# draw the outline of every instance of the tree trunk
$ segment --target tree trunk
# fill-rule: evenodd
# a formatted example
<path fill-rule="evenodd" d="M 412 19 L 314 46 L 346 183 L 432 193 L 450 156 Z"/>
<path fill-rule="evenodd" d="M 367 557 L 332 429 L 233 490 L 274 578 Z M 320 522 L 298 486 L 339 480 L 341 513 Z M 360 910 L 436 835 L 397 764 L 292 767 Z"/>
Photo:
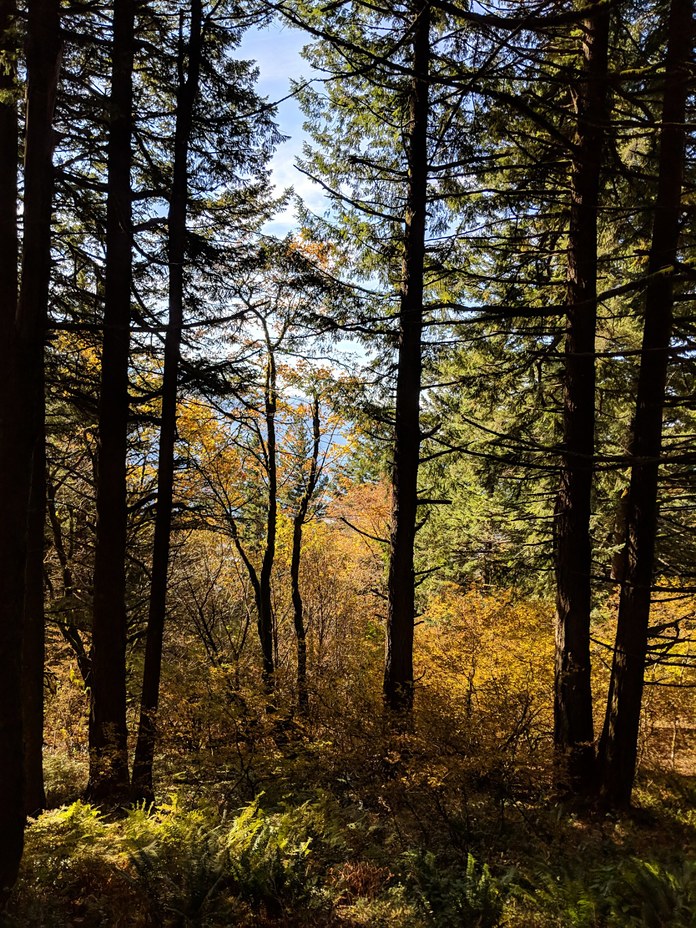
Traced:
<path fill-rule="evenodd" d="M 264 327 L 268 353 L 264 399 L 266 430 L 266 466 L 268 478 L 268 503 L 265 548 L 258 580 L 257 594 L 258 630 L 262 650 L 263 672 L 264 684 L 269 692 L 273 690 L 275 669 L 274 650 L 274 619 L 272 603 L 271 577 L 275 556 L 277 521 L 277 447 L 275 425 L 275 418 L 277 402 L 277 375 L 273 345 L 271 344 L 268 330 L 264 321 Z"/>
<path fill-rule="evenodd" d="M 614 520 L 612 543 L 618 548 L 611 557 L 610 579 L 616 583 L 621 583 L 625 575 L 626 552 L 625 548 L 626 536 L 626 524 L 628 500 L 628 488 L 624 488 L 620 493 L 616 506 L 616 514 Z"/>
<path fill-rule="evenodd" d="M 32 467 L 37 448 L 42 445 L 41 419 L 43 376 L 43 350 L 50 270 L 50 245 L 53 180 L 52 157 L 52 122 L 60 56 L 59 4 L 54 0 L 33 0 L 28 7 L 27 48 L 27 76 L 22 263 L 22 287 L 17 298 L 17 243 L 16 226 L 17 129 L 14 105 L 16 48 L 8 31 L 16 11 L 13 3 L 0 2 L 0 40 L 11 68 L 2 68 L 1 88 L 6 94 L 0 100 L 0 208 L 2 217 L 0 249 L 0 333 L 7 351 L 7 363 L 2 366 L 0 393 L 3 399 L 0 427 L 0 524 L 0 610 L 0 757 L 0 902 L 15 879 L 22 851 L 24 818 L 23 772 L 22 626 L 27 566 L 27 543 Z"/>
<path fill-rule="evenodd" d="M 320 433 L 319 397 L 315 394 L 313 398 L 312 411 L 312 424 L 313 432 L 312 455 L 307 483 L 296 514 L 293 521 L 293 537 L 290 572 L 291 580 L 294 626 L 297 644 L 297 704 L 300 715 L 306 716 L 309 706 L 309 699 L 307 685 L 307 649 L 302 597 L 300 592 L 299 577 L 303 529 L 307 516 L 308 509 L 316 488 L 319 473 Z"/>
<path fill-rule="evenodd" d="M 275 351 L 278 345 L 272 343 L 266 320 L 259 315 L 259 322 L 263 328 L 267 352 L 264 393 L 264 417 L 267 434 L 266 441 L 260 438 L 264 463 L 268 480 L 265 542 L 261 568 L 257 571 L 245 549 L 238 532 L 237 524 L 233 514 L 229 513 L 229 524 L 234 545 L 247 571 L 254 593 L 257 618 L 257 629 L 261 646 L 262 664 L 262 680 L 268 696 L 272 696 L 275 686 L 275 658 L 274 621 L 271 580 L 275 554 L 277 526 L 277 446 L 275 424 L 277 400 L 277 374 L 275 360 Z M 269 700 L 268 711 L 275 708 Z"/>
<path fill-rule="evenodd" d="M 567 310 L 564 377 L 564 448 L 554 522 L 554 559 L 556 583 L 556 632 L 554 737 L 557 784 L 582 792 L 591 792 L 594 779 L 594 742 L 590 655 L 590 628 L 592 553 L 590 526 L 595 424 L 595 344 L 597 305 L 597 227 L 604 129 L 606 120 L 609 15 L 606 10 L 583 22 L 583 71 L 576 93 L 577 124 L 571 178 L 571 198 L 567 259 Z"/>
<path fill-rule="evenodd" d="M 392 503 L 385 666 L 383 689 L 386 708 L 398 712 L 410 712 L 413 702 L 413 645 L 415 610 L 414 548 L 416 528 L 420 434 L 419 412 L 422 368 L 421 343 L 423 323 L 423 303 L 428 166 L 427 132 L 428 128 L 430 40 L 430 4 L 426 1 L 415 5 L 413 32 L 413 75 L 410 96 L 409 125 L 405 143 L 408 166 L 408 183 L 404 238 L 404 252 L 399 317 L 397 376 L 395 404 L 395 426 L 392 473 Z"/>
<path fill-rule="evenodd" d="M 16 12 L 15 0 L 0 0 L 0 53 L 9 66 L 0 67 L 0 333 L 4 353 L 0 371 L 0 553 L 0 758 L 0 909 L 16 879 L 23 848 L 24 816 L 22 793 L 21 629 L 26 511 L 29 490 L 24 484 L 28 459 L 22 460 L 21 449 L 16 446 L 22 411 L 16 403 L 20 399 L 16 379 L 19 366 L 15 322 L 18 284 L 17 191 L 18 136 L 16 110 L 16 48 L 13 31 Z"/>
<path fill-rule="evenodd" d="M 28 538 L 25 575 L 24 616 L 22 666 L 25 782 L 24 787 L 24 805 L 27 815 L 33 816 L 46 807 L 43 772 L 45 634 L 44 588 L 45 522 L 46 513 L 45 442 L 43 434 L 35 447 L 31 483 L 28 520 Z M 41 425 L 45 426 L 45 413 L 41 409 Z"/>
<path fill-rule="evenodd" d="M 23 691 L 25 777 L 25 810 L 34 814 L 45 805 L 42 764 L 44 647 L 45 628 L 43 567 L 45 514 L 45 430 L 44 349 L 51 267 L 51 224 L 54 181 L 53 162 L 53 118 L 62 50 L 59 0 L 34 0 L 28 5 L 27 72 L 28 80 L 24 180 L 24 232 L 22 252 L 22 276 L 19 300 L 19 328 L 23 354 L 22 373 L 24 380 L 23 392 L 31 406 L 27 417 L 31 457 L 24 600 Z"/>
<path fill-rule="evenodd" d="M 89 735 L 90 768 L 87 795 L 94 802 L 119 804 L 129 797 L 129 777 L 127 751 L 126 696 L 126 576 L 125 564 L 127 525 L 126 466 L 129 401 L 128 378 L 131 280 L 131 193 L 132 79 L 134 48 L 135 0 L 115 0 L 113 23 L 113 60 L 108 149 L 105 305 L 98 426 L 99 434 L 93 618 L 92 677 Z"/>
<path fill-rule="evenodd" d="M 53 547 L 61 568 L 62 590 L 62 596 L 68 610 L 73 613 L 76 602 L 72 571 L 65 546 L 62 532 L 56 509 L 55 498 L 55 488 L 46 473 L 45 477 L 46 489 L 46 506 L 48 518 L 52 533 Z M 85 648 L 83 640 L 79 630 L 71 620 L 57 622 L 59 629 L 65 640 L 73 650 L 84 685 L 87 690 L 91 687 L 91 659 Z"/>
<path fill-rule="evenodd" d="M 297 707 L 300 716 L 306 716 L 309 708 L 309 698 L 307 684 L 307 646 L 306 631 L 304 622 L 303 603 L 299 583 L 299 573 L 304 519 L 298 512 L 293 522 L 293 535 L 291 565 L 291 580 L 294 628 L 297 646 Z"/>
<path fill-rule="evenodd" d="M 685 113 L 694 37 L 693 0 L 672 0 L 669 17 L 660 137 L 658 183 L 648 267 L 644 327 L 631 452 L 632 466 L 626 518 L 627 534 L 625 572 L 621 588 L 616 637 L 607 709 L 600 747 L 600 791 L 604 802 L 611 807 L 629 806 L 636 768 L 638 736 L 648 638 L 657 523 L 658 470 L 662 441 L 662 424 L 673 317 L 673 278 L 679 238 L 682 186 L 685 164 Z"/>
<path fill-rule="evenodd" d="M 149 609 L 139 726 L 133 770 L 133 794 L 136 799 L 154 800 L 153 769 L 165 618 L 172 515 L 178 381 L 184 293 L 184 266 L 186 247 L 186 218 L 188 198 L 188 155 L 195 101 L 197 96 L 200 70 L 202 17 L 201 0 L 192 0 L 189 40 L 186 49 L 180 48 L 180 68 L 187 59 L 187 75 L 178 88 L 174 148 L 174 167 L 168 223 L 169 244 L 169 318 L 165 341 L 161 420 L 159 440 L 157 497 Z"/>

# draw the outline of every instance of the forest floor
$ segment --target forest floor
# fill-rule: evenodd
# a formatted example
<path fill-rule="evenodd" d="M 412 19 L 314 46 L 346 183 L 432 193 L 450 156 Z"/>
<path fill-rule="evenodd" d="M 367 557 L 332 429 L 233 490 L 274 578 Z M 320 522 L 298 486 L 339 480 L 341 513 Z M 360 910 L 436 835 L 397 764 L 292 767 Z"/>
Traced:
<path fill-rule="evenodd" d="M 78 800 L 86 772 L 84 752 L 50 751 L 46 761 L 48 799 L 53 808 L 30 823 L 20 880 L 5 916 L 5 926 L 183 926 L 290 928 L 439 928 L 513 926 L 579 928 L 693 927 L 696 923 L 696 778 L 690 749 L 678 765 L 692 773 L 664 772 L 647 751 L 642 760 L 633 810 L 623 816 L 573 808 L 551 791 L 547 744 L 524 736 L 500 745 L 499 733 L 468 740 L 442 723 L 393 737 L 380 732 L 379 720 L 362 726 L 284 726 L 257 718 L 259 728 L 245 738 L 231 732 L 226 744 L 159 757 L 159 804 L 105 815 Z"/>

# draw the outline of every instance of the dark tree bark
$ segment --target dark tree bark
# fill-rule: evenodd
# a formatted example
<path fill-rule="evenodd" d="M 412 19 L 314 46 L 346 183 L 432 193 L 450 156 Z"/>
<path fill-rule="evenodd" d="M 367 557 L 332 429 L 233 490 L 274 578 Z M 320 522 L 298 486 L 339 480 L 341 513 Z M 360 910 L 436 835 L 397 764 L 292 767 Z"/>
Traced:
<path fill-rule="evenodd" d="M 0 388 L 3 401 L 0 428 L 0 520 L 2 527 L 0 546 L 0 681 L 0 757 L 0 897 L 14 880 L 21 855 L 24 817 L 23 773 L 24 749 L 23 737 L 22 630 L 27 574 L 27 553 L 31 483 L 34 463 L 40 467 L 39 456 L 43 441 L 42 430 L 43 351 L 50 270 L 51 215 L 53 186 L 52 150 L 52 124 L 61 48 L 58 0 L 33 0 L 28 7 L 27 46 L 27 74 L 22 261 L 22 285 L 17 298 L 17 248 L 16 221 L 17 129 L 14 108 L 14 68 L 3 68 L 2 88 L 6 93 L 0 101 L 0 203 L 2 218 L 0 270 L 0 330 L 7 353 L 7 363 L 3 365 Z M 16 54 L 8 29 L 16 11 L 13 4 L 3 2 L 0 6 L 0 40 L 12 63 Z"/>
<path fill-rule="evenodd" d="M 626 513 L 627 542 L 624 575 L 621 588 L 616 637 L 607 710 L 600 747 L 600 791 L 603 802 L 612 807 L 627 807 L 630 803 L 636 765 L 639 726 L 649 632 L 649 618 L 654 567 L 657 520 L 658 469 L 662 446 L 662 426 L 673 319 L 673 275 L 677 257 L 686 143 L 685 114 L 694 40 L 694 0 L 673 0 L 670 7 L 660 135 L 658 181 L 648 268 L 643 337 L 631 450 L 631 476 Z"/>
<path fill-rule="evenodd" d="M 594 779 L 594 739 L 590 655 L 590 630 L 592 551 L 590 527 L 595 421 L 595 343 L 597 308 L 597 228 L 604 130 L 606 125 L 609 13 L 605 10 L 582 23 L 583 72 L 576 89 L 577 126 L 571 175 L 571 197 L 567 259 L 568 275 L 564 378 L 563 455 L 554 524 L 554 560 L 556 584 L 556 632 L 554 737 L 557 784 L 582 792 L 591 792 Z"/>
<path fill-rule="evenodd" d="M 255 589 L 258 615 L 258 630 L 262 652 L 264 683 L 269 691 L 274 688 L 275 661 L 274 656 L 274 617 L 273 613 L 271 579 L 275 555 L 277 527 L 277 448 L 275 419 L 277 403 L 277 376 L 275 353 L 265 321 L 264 328 L 267 347 L 267 358 L 266 379 L 264 391 L 264 414 L 266 426 L 266 443 L 265 452 L 268 483 L 268 504 L 264 553 L 258 579 L 258 585 Z"/>
<path fill-rule="evenodd" d="M 293 536 L 290 568 L 294 625 L 297 643 L 297 704 L 300 715 L 306 715 L 309 707 L 309 698 L 307 684 L 307 648 L 302 599 L 299 580 L 303 527 L 307 519 L 307 513 L 316 489 L 319 475 L 319 460 L 321 433 L 320 428 L 320 412 L 318 396 L 315 392 L 312 403 L 312 453 L 306 486 L 293 521 Z"/>
<path fill-rule="evenodd" d="M 116 804 L 126 801 L 130 791 L 127 751 L 126 696 L 126 572 L 125 565 L 127 526 L 126 468 L 129 403 L 128 377 L 131 282 L 131 166 L 135 0 L 115 0 L 113 22 L 112 80 L 109 118 L 104 332 L 98 422 L 99 440 L 97 474 L 97 520 L 95 550 L 92 664 L 92 678 L 89 735 L 90 767 L 87 795 L 93 802 Z"/>
<path fill-rule="evenodd" d="M 177 92 L 173 179 L 168 219 L 169 297 L 169 318 L 165 340 L 161 419 L 159 441 L 157 499 L 149 608 L 139 726 L 133 769 L 132 793 L 136 799 L 154 800 L 153 770 L 164 630 L 172 516 L 177 401 L 184 294 L 184 266 L 186 247 L 186 219 L 188 199 L 188 154 L 192 128 L 194 107 L 198 91 L 201 58 L 202 12 L 200 0 L 192 0 L 189 38 L 186 49 L 180 48 L 180 74 L 187 59 L 186 78 L 182 80 Z"/>
<path fill-rule="evenodd" d="M 4 65 L 0 70 L 0 166 L 2 170 L 0 178 L 0 280 L 2 299 L 0 303 L 0 333 L 3 338 L 3 349 L 13 347 L 9 341 L 14 330 L 17 304 L 18 286 L 17 177 L 18 149 L 18 135 L 16 101 L 18 93 L 15 57 L 18 52 L 14 30 L 16 11 L 16 0 L 0 0 L 0 51 Z M 6 422 L 7 411 L 2 406 L 2 424 Z M 4 364 L 0 372 L 6 369 Z"/>
<path fill-rule="evenodd" d="M 0 366 L 0 531 L 0 758 L 0 908 L 16 879 L 23 848 L 24 817 L 22 785 L 21 625 L 24 578 L 25 530 L 29 488 L 25 473 L 31 461 L 16 445 L 23 410 L 16 405 L 19 398 L 16 380 L 19 366 L 15 323 L 18 291 L 17 182 L 18 137 L 15 96 L 16 90 L 16 70 L 13 66 L 17 52 L 12 31 L 16 10 L 15 0 L 0 0 L 0 47 L 6 66 L 0 69 L 0 333 L 3 349 L 3 362 Z"/>
<path fill-rule="evenodd" d="M 55 488 L 50 479 L 46 475 L 46 504 L 48 520 L 51 530 L 54 550 L 61 568 L 62 596 L 68 610 L 72 612 L 76 603 L 72 570 L 64 542 L 63 533 L 56 509 L 55 494 Z M 57 621 L 59 629 L 65 640 L 73 650 L 85 688 L 91 688 L 91 659 L 86 649 L 80 632 L 71 619 L 70 621 Z"/>
<path fill-rule="evenodd" d="M 44 685 L 45 649 L 44 569 L 46 504 L 46 465 L 45 442 L 43 434 L 35 445 L 28 516 L 28 537 L 25 576 L 24 615 L 22 663 L 25 784 L 24 785 L 25 809 L 27 815 L 33 816 L 46 807 L 43 770 Z M 45 431 L 45 417 L 43 407 L 40 414 L 41 431 Z"/>
<path fill-rule="evenodd" d="M 275 418 L 277 403 L 277 375 L 275 353 L 284 335 L 284 331 L 275 343 L 271 338 L 266 320 L 259 316 L 259 323 L 263 328 L 267 355 L 263 398 L 266 433 L 265 441 L 259 434 L 267 480 L 267 504 L 264 548 L 261 566 L 258 571 L 250 558 L 239 535 L 235 516 L 230 512 L 229 518 L 232 540 L 247 571 L 254 594 L 257 617 L 257 629 L 261 646 L 263 682 L 269 697 L 275 688 L 275 675 L 274 620 L 271 579 L 275 557 L 277 526 L 277 447 Z"/>
<path fill-rule="evenodd" d="M 44 352 L 51 264 L 51 223 L 54 180 L 53 169 L 53 118 L 62 50 L 59 0 L 33 0 L 28 8 L 27 63 L 28 85 L 25 160 L 24 230 L 22 254 L 22 276 L 19 300 L 20 337 L 24 346 L 23 376 L 31 410 L 29 421 L 32 457 L 30 494 L 27 526 L 28 544 L 26 553 L 24 606 L 23 679 L 25 769 L 25 809 L 34 814 L 45 805 L 42 764 L 44 645 L 45 630 L 43 572 L 45 509 L 45 431 Z"/>
<path fill-rule="evenodd" d="M 611 559 L 610 579 L 618 584 L 624 580 L 626 555 L 625 547 L 626 533 L 626 521 L 628 501 L 628 488 L 624 488 L 621 492 L 616 504 L 616 512 L 613 530 L 613 543 L 618 547 Z"/>
<path fill-rule="evenodd" d="M 392 478 L 392 501 L 385 666 L 383 689 L 386 708 L 398 712 L 410 712 L 413 702 L 413 645 L 415 610 L 414 548 L 418 499 L 417 487 L 421 438 L 419 416 L 422 364 L 423 295 L 428 169 L 427 143 L 429 98 L 430 30 L 431 11 L 429 2 L 418 2 L 414 9 L 413 36 L 413 75 L 410 93 L 409 122 L 405 143 L 408 168 L 408 184 L 403 248 L 404 252 L 399 317 L 397 373 Z"/>

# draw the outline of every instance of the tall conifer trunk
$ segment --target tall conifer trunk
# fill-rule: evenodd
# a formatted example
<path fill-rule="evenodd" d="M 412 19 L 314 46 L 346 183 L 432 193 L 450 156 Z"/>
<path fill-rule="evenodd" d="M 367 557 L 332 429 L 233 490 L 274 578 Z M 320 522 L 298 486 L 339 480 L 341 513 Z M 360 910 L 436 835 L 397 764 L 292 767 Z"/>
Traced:
<path fill-rule="evenodd" d="M 31 487 L 34 464 L 41 468 L 43 388 L 43 356 L 50 271 L 51 218 L 53 185 L 52 125 L 61 49 L 58 0 L 31 0 L 28 6 L 27 43 L 27 75 L 22 260 L 22 285 L 17 295 L 17 243 L 16 224 L 17 128 L 14 104 L 16 48 L 8 31 L 16 11 L 13 3 L 0 3 L 0 40 L 7 55 L 3 63 L 0 108 L 0 333 L 7 354 L 0 381 L 2 399 L 0 429 L 0 598 L 0 800 L 0 901 L 16 876 L 22 848 L 25 807 L 23 785 L 24 746 L 23 741 L 22 630 L 27 575 L 27 557 Z M 36 485 L 36 495 L 42 495 L 41 487 Z"/>
<path fill-rule="evenodd" d="M 172 515 L 178 381 L 184 297 L 184 266 L 186 246 L 186 220 L 188 197 L 188 153 L 200 73 L 202 16 L 201 0 L 192 0 L 189 39 L 186 49 L 180 48 L 180 68 L 187 58 L 187 75 L 178 88 L 174 148 L 174 168 L 168 222 L 169 244 L 169 317 L 165 340 L 161 419 L 159 441 L 157 499 L 149 609 L 139 727 L 133 770 L 133 791 L 135 798 L 154 800 L 153 769 L 165 618 Z"/>
<path fill-rule="evenodd" d="M 414 5 L 412 30 L 413 68 L 409 107 L 409 123 L 405 140 L 408 174 L 408 185 L 405 217 L 403 270 L 398 323 L 398 347 L 392 479 L 392 502 L 385 665 L 383 689 L 386 708 L 399 712 L 410 712 L 413 702 L 413 645 L 415 610 L 414 548 L 418 499 L 418 474 L 421 435 L 419 417 L 422 364 L 423 303 L 428 167 L 428 150 L 427 145 L 429 97 L 430 31 L 431 11 L 429 2 L 421 0 Z"/>
<path fill-rule="evenodd" d="M 16 445 L 23 410 L 17 407 L 18 344 L 15 325 L 18 292 L 17 181 L 18 135 L 15 97 L 16 89 L 16 47 L 13 29 L 16 12 L 15 0 L 0 0 L 0 50 L 6 67 L 0 67 L 0 336 L 3 348 L 3 362 L 0 366 L 0 758 L 0 909 L 17 875 L 23 847 L 24 816 L 22 786 L 21 623 L 24 580 L 24 548 L 28 486 L 23 486 L 30 459 Z"/>
<path fill-rule="evenodd" d="M 649 258 L 643 337 L 631 450 L 631 476 L 626 514 L 627 542 L 608 704 L 600 748 L 601 796 L 612 808 L 629 806 L 636 767 L 638 735 L 649 631 L 649 618 L 654 567 L 657 520 L 658 469 L 662 446 L 662 425 L 673 318 L 673 276 L 678 250 L 682 187 L 685 165 L 685 114 L 694 40 L 694 0 L 672 0 L 669 17 L 659 148 L 658 185 Z"/>
<path fill-rule="evenodd" d="M 590 626 L 592 553 L 590 527 L 595 421 L 595 343 L 597 308 L 597 227 L 604 130 L 606 119 L 609 13 L 605 10 L 582 23 L 583 72 L 576 89 L 577 125 L 571 174 L 571 196 L 567 259 L 567 312 L 564 375 L 564 450 L 554 524 L 554 557 L 556 584 L 556 634 L 554 738 L 559 785 L 589 793 L 594 779 L 594 741 L 590 656 Z"/>
<path fill-rule="evenodd" d="M 92 801 L 110 803 L 125 801 L 129 793 L 126 712 L 126 580 L 125 562 L 127 525 L 126 468 L 129 397 L 129 340 L 132 263 L 131 197 L 132 81 L 134 50 L 135 0 L 114 0 L 112 74 L 109 120 L 104 334 L 102 354 L 97 481 L 97 522 L 95 548 L 91 698 L 89 734 L 90 765 L 88 795 Z"/>
<path fill-rule="evenodd" d="M 36 813 L 44 804 L 42 761 L 43 719 L 44 634 L 43 568 L 45 508 L 45 430 L 44 351 L 51 266 L 51 225 L 54 182 L 53 159 L 53 119 L 62 51 L 59 0 L 32 0 L 28 6 L 27 53 L 27 103 L 24 178 L 24 231 L 22 249 L 22 275 L 19 299 L 18 321 L 22 352 L 23 393 L 31 410 L 27 420 L 31 453 L 29 510 L 27 516 L 27 543 L 25 573 L 23 649 L 23 680 L 25 771 L 25 805 L 27 812 Z"/>
<path fill-rule="evenodd" d="M 45 796 L 43 770 L 44 688 L 45 654 L 44 562 L 45 548 L 46 492 L 45 417 L 42 379 L 39 417 L 41 433 L 34 450 L 29 505 L 25 581 L 22 661 L 24 747 L 24 800 L 26 813 L 32 817 L 45 807 Z"/>

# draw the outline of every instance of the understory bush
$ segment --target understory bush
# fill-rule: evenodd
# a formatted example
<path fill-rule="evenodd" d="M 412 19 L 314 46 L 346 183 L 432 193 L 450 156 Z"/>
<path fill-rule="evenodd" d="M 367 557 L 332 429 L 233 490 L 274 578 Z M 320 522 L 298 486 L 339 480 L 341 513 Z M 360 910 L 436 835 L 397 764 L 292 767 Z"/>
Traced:
<path fill-rule="evenodd" d="M 566 859 L 560 867 L 539 869 L 513 888 L 513 894 L 522 904 L 522 910 L 545 919 L 534 924 L 574 928 L 689 928 L 696 923 L 696 861 L 674 857 L 662 862 L 629 857 L 598 866 L 589 861 Z"/>
<path fill-rule="evenodd" d="M 324 792 L 311 801 L 267 804 L 263 795 L 234 812 L 210 802 L 192 806 L 174 796 L 156 809 L 139 805 L 116 817 L 105 816 L 82 801 L 44 814 L 29 825 L 21 875 L 2 924 L 12 928 L 103 928 L 251 928 L 258 925 L 285 928 L 589 928 L 692 928 L 696 923 L 696 871 L 690 827 L 680 820 L 685 842 L 680 855 L 671 847 L 650 846 L 638 823 L 569 820 L 548 811 L 496 837 L 497 846 L 455 852 L 442 830 L 440 847 L 419 845 L 408 828 L 407 810 L 384 809 L 382 815 Z M 585 844 L 577 842 L 572 829 L 585 834 Z"/>
<path fill-rule="evenodd" d="M 471 853 L 467 854 L 465 867 L 461 870 L 441 867 L 432 851 L 410 855 L 411 869 L 411 879 L 419 909 L 423 912 L 428 924 L 439 928 L 494 928 L 499 924 L 503 909 L 503 896 L 500 883 L 493 878 L 487 865 L 480 865 Z"/>

